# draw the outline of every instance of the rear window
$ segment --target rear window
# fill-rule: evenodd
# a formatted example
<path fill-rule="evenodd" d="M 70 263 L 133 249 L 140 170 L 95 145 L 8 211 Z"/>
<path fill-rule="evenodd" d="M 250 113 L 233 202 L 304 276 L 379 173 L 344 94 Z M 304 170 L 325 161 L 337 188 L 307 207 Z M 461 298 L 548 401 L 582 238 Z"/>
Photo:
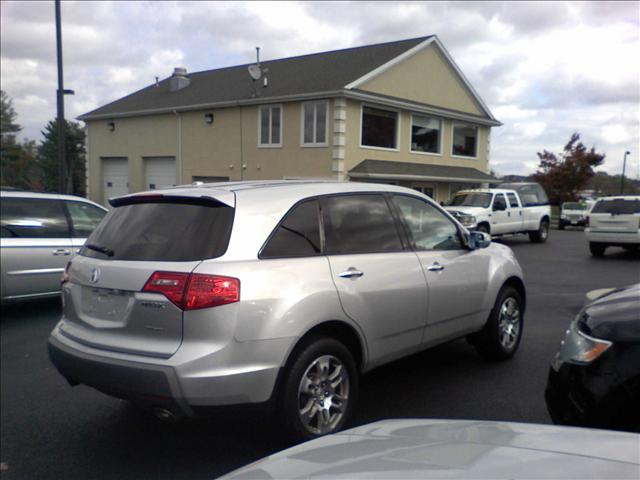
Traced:
<path fill-rule="evenodd" d="M 108 213 L 104 220 L 93 232 L 80 252 L 84 256 L 104 259 L 146 261 L 191 261 L 218 257 L 224 254 L 227 248 L 233 223 L 234 209 L 220 203 L 200 203 L 189 200 L 169 203 L 141 203 L 126 205 L 115 208 Z"/>
<path fill-rule="evenodd" d="M 640 213 L 640 200 L 636 199 L 616 199 L 612 200 L 602 200 L 597 202 L 590 213 L 629 214 L 635 214 Z"/>

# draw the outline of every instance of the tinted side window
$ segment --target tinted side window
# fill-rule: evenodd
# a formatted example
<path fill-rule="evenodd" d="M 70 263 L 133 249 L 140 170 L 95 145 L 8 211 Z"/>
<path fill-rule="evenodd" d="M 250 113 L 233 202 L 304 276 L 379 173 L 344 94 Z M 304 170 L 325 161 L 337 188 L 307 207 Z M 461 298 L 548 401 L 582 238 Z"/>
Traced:
<path fill-rule="evenodd" d="M 407 224 L 415 242 L 416 250 L 455 250 L 462 249 L 462 245 L 455 224 L 435 207 L 422 200 L 413 197 L 403 196 L 394 196 L 394 201 L 399 208 Z"/>
<path fill-rule="evenodd" d="M 317 200 L 311 200 L 298 205 L 286 215 L 284 219 L 274 232 L 267 244 L 260 253 L 260 258 L 304 257 L 318 255 L 321 250 Z"/>
<path fill-rule="evenodd" d="M 325 252 L 330 254 L 392 252 L 402 250 L 402 245 L 396 225 L 386 201 L 382 195 L 349 195 L 323 199 L 322 206 L 325 235 Z"/>
<path fill-rule="evenodd" d="M 497 194 L 494 199 L 494 203 L 493 206 L 494 210 L 498 207 L 503 207 L 501 208 L 506 209 L 507 204 L 503 194 Z"/>
<path fill-rule="evenodd" d="M 2 231 L 2 237 L 35 238 L 70 238 L 69 225 L 64 211 L 62 202 L 58 200 L 27 198 L 4 197 L 1 202 L 0 212 Z"/>
<path fill-rule="evenodd" d="M 518 208 L 519 206 L 518 201 L 515 194 L 513 193 L 507 193 L 510 205 L 513 208 Z"/>
<path fill-rule="evenodd" d="M 81 202 L 66 202 L 67 207 L 72 221 L 72 234 L 73 238 L 87 238 L 106 214 L 106 212 L 92 205 Z"/>

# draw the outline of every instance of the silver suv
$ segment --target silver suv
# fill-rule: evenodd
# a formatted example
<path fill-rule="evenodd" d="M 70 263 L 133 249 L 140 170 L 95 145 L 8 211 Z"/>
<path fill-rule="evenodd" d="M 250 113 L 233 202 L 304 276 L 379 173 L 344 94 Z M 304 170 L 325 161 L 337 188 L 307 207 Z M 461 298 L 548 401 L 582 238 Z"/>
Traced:
<path fill-rule="evenodd" d="M 521 270 L 509 247 L 491 243 L 487 234 L 467 231 L 429 198 L 413 190 L 388 185 L 310 181 L 273 181 L 209 184 L 169 189 L 111 199 L 113 208 L 67 269 L 63 292 L 64 314 L 48 340 L 51 360 L 72 385 L 80 383 L 154 409 L 159 416 L 191 416 L 209 413 L 209 407 L 266 403 L 277 408 L 289 433 L 307 439 L 341 429 L 355 405 L 359 375 L 384 363 L 466 335 L 483 355 L 500 360 L 514 355 L 522 334 L 525 294 Z"/>
<path fill-rule="evenodd" d="M 0 224 L 1 286 L 0 299 L 3 303 L 8 302 L 60 295 L 60 279 L 66 265 L 107 212 L 105 208 L 86 199 L 76 196 L 17 191 L 1 191 L 0 196 Z"/>

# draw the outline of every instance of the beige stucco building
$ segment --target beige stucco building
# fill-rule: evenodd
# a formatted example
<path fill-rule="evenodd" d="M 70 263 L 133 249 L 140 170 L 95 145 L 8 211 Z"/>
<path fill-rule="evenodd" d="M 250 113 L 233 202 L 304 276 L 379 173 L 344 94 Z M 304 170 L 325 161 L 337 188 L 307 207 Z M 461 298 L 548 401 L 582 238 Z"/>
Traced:
<path fill-rule="evenodd" d="M 395 183 L 420 189 L 440 201 L 446 201 L 453 190 L 494 180 L 488 173 L 491 127 L 500 125 L 435 36 L 263 62 L 249 71 L 246 65 L 190 74 L 178 68 L 171 77 L 79 117 L 87 123 L 88 190 L 90 199 L 103 203 L 111 196 L 199 181 L 299 178 L 324 178 Z"/>

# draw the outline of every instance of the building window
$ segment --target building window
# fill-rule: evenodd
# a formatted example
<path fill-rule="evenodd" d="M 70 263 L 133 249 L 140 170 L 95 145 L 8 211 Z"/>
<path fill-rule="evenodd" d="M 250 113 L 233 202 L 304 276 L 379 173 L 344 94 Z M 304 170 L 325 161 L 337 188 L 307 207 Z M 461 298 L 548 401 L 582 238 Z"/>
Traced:
<path fill-rule="evenodd" d="M 282 119 L 282 107 L 278 105 L 276 106 L 264 106 L 260 107 L 259 124 L 259 146 L 278 147 L 282 145 L 282 133 L 281 129 Z"/>
<path fill-rule="evenodd" d="M 302 104 L 302 120 L 303 124 L 302 133 L 302 146 L 327 146 L 328 101 L 317 101 L 315 102 L 307 102 Z"/>
<path fill-rule="evenodd" d="M 470 157 L 474 158 L 477 157 L 477 146 L 478 132 L 477 127 L 469 125 L 455 124 L 454 123 L 453 128 L 452 155 L 459 156 Z"/>
<path fill-rule="evenodd" d="M 411 140 L 411 151 L 425 153 L 440 154 L 440 145 L 441 121 L 438 119 L 414 115 L 412 117 Z"/>
<path fill-rule="evenodd" d="M 397 112 L 368 107 L 363 107 L 362 112 L 362 120 L 361 145 L 363 146 L 393 149 L 397 149 L 398 116 Z"/>

